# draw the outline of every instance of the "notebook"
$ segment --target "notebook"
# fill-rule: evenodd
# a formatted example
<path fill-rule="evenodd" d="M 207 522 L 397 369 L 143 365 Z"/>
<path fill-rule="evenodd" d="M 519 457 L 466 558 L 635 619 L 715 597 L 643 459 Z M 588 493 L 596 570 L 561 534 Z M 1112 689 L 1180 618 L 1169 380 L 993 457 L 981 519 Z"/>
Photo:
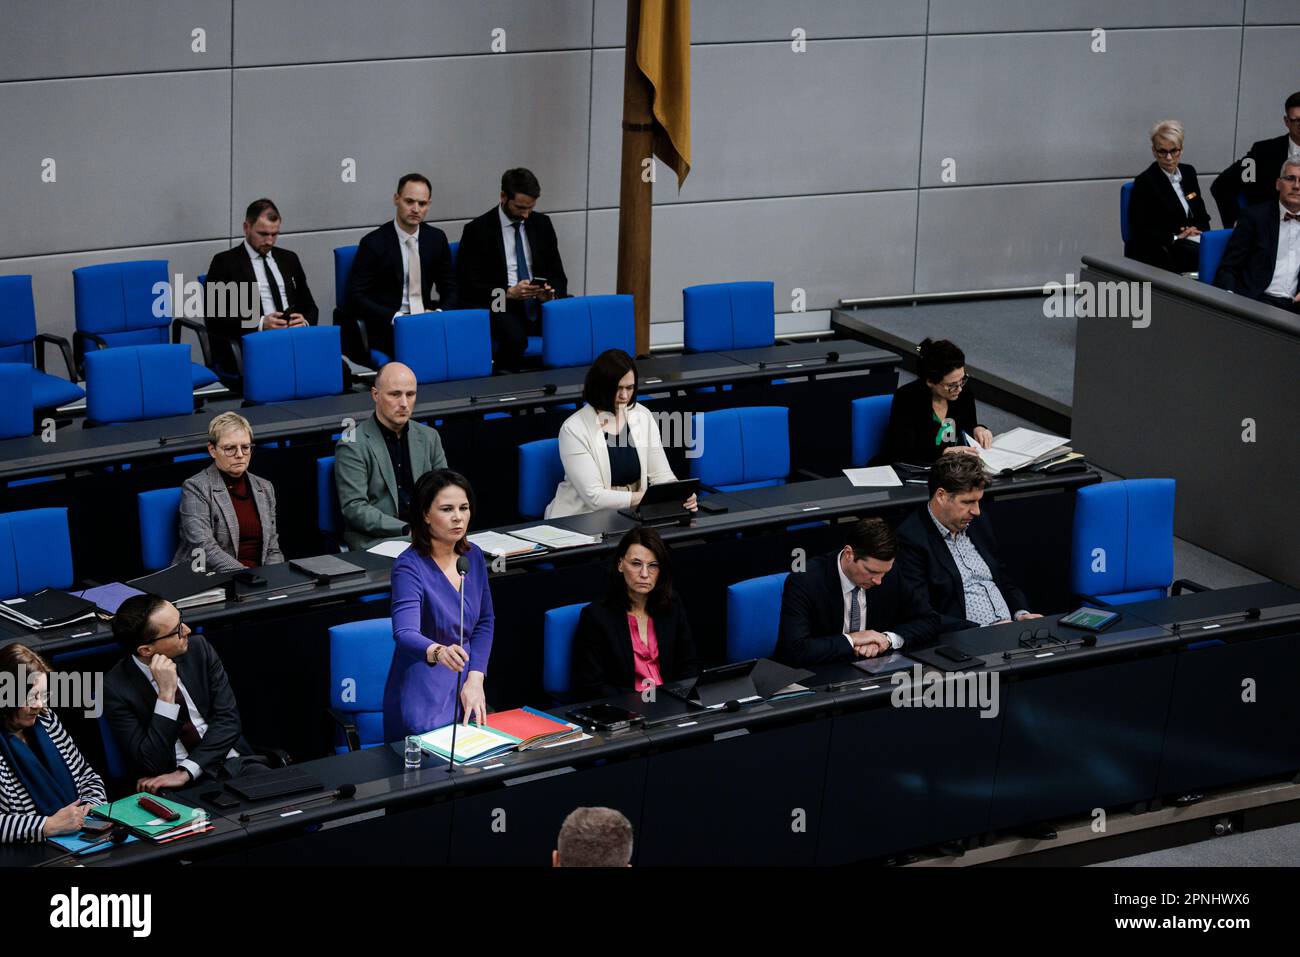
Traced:
<path fill-rule="evenodd" d="M 30 629 L 39 630 L 59 627 L 96 616 L 96 604 L 57 589 L 44 589 L 38 592 L 0 601 L 0 614 Z"/>

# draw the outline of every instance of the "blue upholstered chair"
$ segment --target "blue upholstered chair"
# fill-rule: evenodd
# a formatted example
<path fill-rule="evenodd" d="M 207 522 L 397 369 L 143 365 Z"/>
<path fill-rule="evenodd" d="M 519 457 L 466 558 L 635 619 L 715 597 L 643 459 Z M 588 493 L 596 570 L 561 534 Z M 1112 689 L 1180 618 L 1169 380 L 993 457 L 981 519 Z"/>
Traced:
<path fill-rule="evenodd" d="M 1212 285 L 1225 249 L 1233 230 L 1229 229 L 1220 229 L 1203 232 L 1200 237 L 1199 252 L 1198 279 L 1204 283 Z"/>
<path fill-rule="evenodd" d="M 68 589 L 73 583 L 73 566 L 66 508 L 42 508 L 0 514 L 0 601 L 48 588 Z"/>
<path fill-rule="evenodd" d="M 851 403 L 851 457 L 852 467 L 858 468 L 867 466 L 878 453 L 882 447 L 892 405 L 892 395 L 886 394 L 855 399 Z"/>
<path fill-rule="evenodd" d="M 354 245 L 338 247 L 334 248 L 333 253 L 335 284 L 335 298 L 336 306 L 342 307 L 346 300 L 346 292 L 349 275 L 358 247 Z"/>
<path fill-rule="evenodd" d="M 784 484 L 790 471 L 788 409 L 784 407 L 743 407 L 703 413 L 700 425 L 701 455 L 690 460 L 690 475 L 701 480 L 702 485 L 722 492 L 735 491 Z"/>
<path fill-rule="evenodd" d="M 684 344 L 687 351 L 699 352 L 771 346 L 775 341 L 774 287 L 772 282 L 732 282 L 691 286 L 683 289 Z"/>
<path fill-rule="evenodd" d="M 335 458 L 333 455 L 316 459 L 317 519 L 318 529 L 326 541 L 341 549 L 346 548 L 341 539 L 342 517 L 334 476 Z"/>
<path fill-rule="evenodd" d="M 260 331 L 243 336 L 244 394 L 246 400 L 253 403 L 266 403 L 339 394 L 342 390 L 342 360 L 340 330 L 335 326 L 301 327 Z"/>
<path fill-rule="evenodd" d="M 96 423 L 117 423 L 193 413 L 194 403 L 190 377 L 191 357 L 188 343 L 118 347 L 89 352 L 85 357 L 87 400 L 87 419 Z"/>
<path fill-rule="evenodd" d="M 1109 604 L 1121 604 L 1165 597 L 1174 575 L 1173 532 L 1175 480 L 1154 478 L 1107 482 L 1077 489 L 1071 550 L 1071 586 L 1075 594 Z"/>
<path fill-rule="evenodd" d="M 71 346 L 65 338 L 45 333 L 37 333 L 31 275 L 0 276 L 0 363 L 26 365 L 30 370 L 30 390 L 33 409 L 50 409 L 85 398 L 85 391 L 75 383 L 77 376 Z M 66 379 L 45 372 L 45 348 L 48 344 L 56 346 L 63 357 L 67 373 Z"/>
<path fill-rule="evenodd" d="M 1130 237 L 1129 212 L 1132 191 L 1134 187 L 1134 181 L 1128 181 L 1121 186 L 1120 203 L 1120 217 L 1121 237 L 1124 243 L 1128 242 Z"/>
<path fill-rule="evenodd" d="M 204 364 L 192 363 L 190 370 L 192 390 L 218 382 L 218 377 L 210 369 L 211 357 L 206 328 L 202 322 L 182 317 L 172 320 L 170 279 L 167 260 L 142 260 L 87 266 L 73 270 L 75 319 L 73 346 L 77 357 L 88 356 L 94 349 L 165 344 L 171 329 L 171 342 L 179 343 L 182 328 L 188 328 L 198 337 Z"/>
<path fill-rule="evenodd" d="M 182 492 L 180 487 L 152 490 L 137 494 L 142 565 L 148 571 L 155 571 L 171 565 L 179 543 L 179 510 Z"/>
<path fill-rule="evenodd" d="M 589 603 L 577 603 L 550 609 L 545 613 L 543 638 L 544 656 L 543 687 L 555 700 L 562 700 L 570 694 L 572 686 L 571 668 L 573 640 L 581 611 Z"/>
<path fill-rule="evenodd" d="M 564 466 L 559 452 L 558 439 L 548 438 L 521 444 L 519 448 L 518 483 L 519 492 L 518 509 L 523 518 L 534 518 L 543 516 L 546 507 L 554 497 L 558 486 L 564 477 Z"/>
<path fill-rule="evenodd" d="M 335 751 L 339 753 L 381 746 L 385 743 L 383 725 L 383 697 L 394 645 L 391 618 L 380 618 L 334 625 L 328 629 L 330 650 L 330 677 L 329 713 L 338 724 Z"/>
<path fill-rule="evenodd" d="M 729 663 L 773 656 L 776 647 L 783 587 L 788 573 L 783 572 L 745 580 L 728 586 L 726 601 L 726 656 Z"/>
<path fill-rule="evenodd" d="M 485 310 L 452 310 L 399 317 L 394 323 L 395 359 L 409 366 L 413 371 L 419 384 L 490 376 L 492 372 L 492 349 L 489 311 Z"/>
<path fill-rule="evenodd" d="M 107 783 L 118 782 L 123 784 L 127 782 L 129 768 L 125 757 L 112 732 L 105 714 L 101 714 L 96 721 L 103 746 L 105 765 L 103 769 Z M 134 779 L 129 783 L 134 784 Z"/>
<path fill-rule="evenodd" d="M 0 403 L 0 439 L 30 436 L 34 430 L 33 377 L 38 373 L 25 363 L 1 362 L 0 367 L 0 395 L 3 399 Z"/>
<path fill-rule="evenodd" d="M 542 363 L 547 368 L 587 366 L 600 354 L 608 349 L 620 349 L 635 356 L 635 326 L 632 295 L 577 296 L 542 303 Z"/>

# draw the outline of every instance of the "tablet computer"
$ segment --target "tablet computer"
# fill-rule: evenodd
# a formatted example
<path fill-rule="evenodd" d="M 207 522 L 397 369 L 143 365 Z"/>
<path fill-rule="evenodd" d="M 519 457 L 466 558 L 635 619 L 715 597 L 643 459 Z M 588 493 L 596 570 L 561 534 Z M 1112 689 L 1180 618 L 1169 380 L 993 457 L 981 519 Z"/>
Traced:
<path fill-rule="evenodd" d="M 1105 630 L 1122 617 L 1119 612 L 1098 609 L 1086 606 L 1082 606 L 1077 610 L 1058 619 L 1060 624 L 1075 628 L 1099 633 Z"/>

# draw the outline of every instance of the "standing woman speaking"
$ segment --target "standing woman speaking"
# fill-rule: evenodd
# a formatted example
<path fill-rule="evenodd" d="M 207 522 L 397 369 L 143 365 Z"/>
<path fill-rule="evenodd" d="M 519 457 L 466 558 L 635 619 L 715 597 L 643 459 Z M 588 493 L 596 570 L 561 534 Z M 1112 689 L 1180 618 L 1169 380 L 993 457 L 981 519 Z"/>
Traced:
<path fill-rule="evenodd" d="M 492 643 L 494 617 L 486 564 L 482 551 L 466 539 L 475 504 L 472 488 L 461 474 L 444 469 L 426 473 L 417 483 L 412 496 L 409 521 L 413 544 L 395 560 L 392 570 L 392 616 L 395 647 L 384 694 L 384 731 L 387 742 L 440 727 L 455 721 L 457 674 L 465 673 L 460 697 L 465 721 L 482 722 L 487 713 L 484 683 Z M 461 586 L 464 590 L 464 645 L 460 643 Z M 463 556 L 469 565 L 463 580 L 456 566 Z"/>

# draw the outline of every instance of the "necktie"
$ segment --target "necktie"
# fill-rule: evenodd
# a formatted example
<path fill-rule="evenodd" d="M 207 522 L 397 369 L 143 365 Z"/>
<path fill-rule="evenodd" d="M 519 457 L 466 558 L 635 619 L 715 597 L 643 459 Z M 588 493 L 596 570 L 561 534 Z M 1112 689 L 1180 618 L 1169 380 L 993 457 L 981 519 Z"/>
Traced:
<path fill-rule="evenodd" d="M 409 311 L 412 316 L 425 312 L 425 307 L 422 297 L 422 277 L 418 239 L 418 235 L 408 237 L 405 241 L 409 250 L 408 277 L 408 295 Z"/>
<path fill-rule="evenodd" d="M 515 253 L 517 268 L 517 281 L 522 282 L 532 278 L 528 267 L 521 221 L 516 221 L 511 224 L 514 230 Z M 530 321 L 535 320 L 540 306 L 536 299 L 528 299 L 524 301 L 526 315 Z"/>
<path fill-rule="evenodd" d="M 179 737 L 187 752 L 192 753 L 201 742 L 201 738 L 190 716 L 184 695 L 180 691 L 178 686 L 177 693 L 177 701 L 179 708 L 177 719 L 179 726 Z"/>
<path fill-rule="evenodd" d="M 280 312 L 285 312 L 284 303 L 280 293 L 279 287 L 274 275 L 271 270 L 268 258 L 266 254 L 261 254 L 262 263 L 265 277 L 270 291 L 275 311 Z"/>
<path fill-rule="evenodd" d="M 856 587 L 850 593 L 850 598 L 849 621 L 848 629 L 851 634 L 860 630 L 862 626 L 859 598 L 862 588 Z"/>

